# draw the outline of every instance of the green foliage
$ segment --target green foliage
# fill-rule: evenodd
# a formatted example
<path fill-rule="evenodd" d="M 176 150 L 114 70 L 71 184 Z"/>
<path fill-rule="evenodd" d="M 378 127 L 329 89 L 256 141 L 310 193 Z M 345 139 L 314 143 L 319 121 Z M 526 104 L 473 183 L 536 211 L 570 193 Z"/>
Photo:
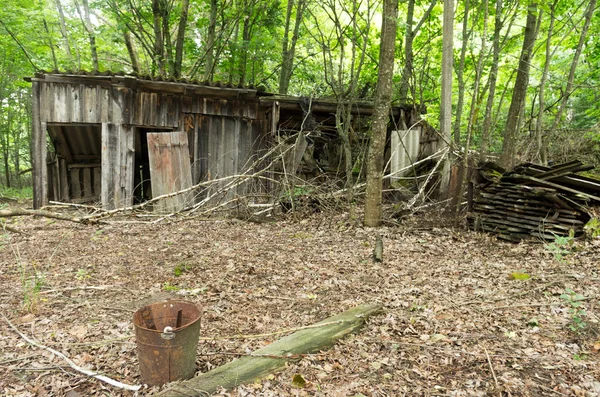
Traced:
<path fill-rule="evenodd" d="M 23 309 L 29 312 L 34 312 L 37 310 L 40 300 L 40 293 L 45 283 L 45 274 L 37 270 L 34 264 L 30 268 L 25 266 L 26 265 L 20 262 L 19 263 L 21 274 L 21 282 L 23 293 Z"/>
<path fill-rule="evenodd" d="M 13 187 L 7 188 L 9 187 L 0 187 L 0 197 L 4 197 L 21 200 L 27 199 L 31 199 L 33 196 L 32 186 L 27 186 L 25 187 L 17 188 Z"/>
<path fill-rule="evenodd" d="M 81 268 L 79 268 L 76 273 L 76 276 L 77 280 L 82 281 L 83 281 L 87 280 L 91 278 L 91 274 L 90 273 L 87 269 Z"/>
<path fill-rule="evenodd" d="M 179 291 L 181 288 L 178 286 L 174 285 L 169 282 L 165 282 L 162 287 L 163 291 Z"/>
<path fill-rule="evenodd" d="M 595 238 L 600 237 L 600 219 L 596 217 L 594 217 L 588 221 L 584 227 L 584 229 L 586 233 L 589 238 Z"/>
<path fill-rule="evenodd" d="M 559 296 L 565 303 L 569 308 L 569 312 L 571 316 L 569 327 L 570 330 L 576 333 L 579 333 L 584 330 L 587 324 L 584 320 L 587 314 L 583 306 L 583 302 L 586 298 L 582 295 L 575 292 L 571 289 L 567 288 L 564 293 Z"/>
<path fill-rule="evenodd" d="M 184 262 L 177 264 L 173 269 L 173 273 L 175 277 L 178 277 L 188 272 L 193 268 L 192 264 L 185 262 Z"/>
<path fill-rule="evenodd" d="M 562 236 L 554 235 L 555 240 L 551 243 L 543 245 L 548 252 L 552 253 L 554 257 L 557 261 L 562 262 L 565 256 L 570 254 L 572 251 L 574 243 L 574 232 L 571 228 L 569 236 Z"/>

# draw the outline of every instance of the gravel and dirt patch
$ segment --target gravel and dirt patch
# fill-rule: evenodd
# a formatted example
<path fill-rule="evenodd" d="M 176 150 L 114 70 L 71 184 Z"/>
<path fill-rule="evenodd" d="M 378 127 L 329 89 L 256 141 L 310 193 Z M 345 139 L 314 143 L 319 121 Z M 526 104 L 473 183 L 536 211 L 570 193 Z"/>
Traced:
<path fill-rule="evenodd" d="M 200 304 L 203 312 L 197 366 L 200 371 L 206 371 L 259 348 L 283 336 L 278 331 L 303 327 L 362 303 L 380 303 L 386 312 L 371 319 L 359 334 L 346 338 L 329 350 L 291 364 L 285 370 L 221 395 L 240 396 L 316 395 L 339 396 L 600 396 L 600 338 L 598 316 L 600 241 L 578 242 L 561 253 L 540 243 L 507 244 L 487 235 L 448 228 L 429 227 L 416 217 L 399 226 L 376 229 L 356 227 L 347 215 L 319 215 L 300 220 L 258 224 L 232 220 L 194 220 L 148 224 L 123 222 L 100 225 L 83 225 L 45 219 L 15 218 L 10 224 L 28 234 L 4 233 L 0 243 L 0 309 L 21 332 L 65 354 L 78 364 L 130 385 L 139 382 L 132 318 L 134 310 L 154 300 L 177 296 Z M 133 395 L 77 373 L 55 355 L 28 344 L 0 318 L 0 394 L 7 396 L 122 396 Z M 376 264 L 371 257 L 377 233 L 384 236 L 384 262 Z M 302 389 L 291 381 L 298 373 L 307 383 Z M 143 388 L 141 395 L 152 392 Z"/>

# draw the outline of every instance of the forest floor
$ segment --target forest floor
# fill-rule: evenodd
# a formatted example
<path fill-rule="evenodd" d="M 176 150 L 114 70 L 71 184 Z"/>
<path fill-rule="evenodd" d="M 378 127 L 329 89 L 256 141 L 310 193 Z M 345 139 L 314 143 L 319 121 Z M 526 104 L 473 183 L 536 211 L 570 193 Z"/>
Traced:
<path fill-rule="evenodd" d="M 10 224 L 28 234 L 7 233 L 0 237 L 0 310 L 23 334 L 65 354 L 77 364 L 129 384 L 140 383 L 132 321 L 133 311 L 147 303 L 172 296 L 192 301 L 202 306 L 201 340 L 198 347 L 197 368 L 203 372 L 232 360 L 236 354 L 244 355 L 283 336 L 276 331 L 309 325 L 362 303 L 380 303 L 385 313 L 372 317 L 358 334 L 345 338 L 330 349 L 290 364 L 282 371 L 218 395 L 237 396 L 323 395 L 343 396 L 600 396 L 600 301 L 600 239 L 562 247 L 534 243 L 508 244 L 488 235 L 440 226 L 421 217 L 409 218 L 397 226 L 373 229 L 356 226 L 347 215 L 318 214 L 301 219 L 258 224 L 232 220 L 186 220 L 155 224 L 123 222 L 100 225 L 84 225 L 39 218 L 13 218 Z M 0 396 L 127 396 L 134 395 L 76 372 L 57 356 L 28 343 L 0 317 Z M 377 233 L 384 236 L 383 263 L 375 263 L 371 256 Z M 307 381 L 303 389 L 291 380 L 298 373 Z M 142 389 L 141 396 L 154 390 Z"/>

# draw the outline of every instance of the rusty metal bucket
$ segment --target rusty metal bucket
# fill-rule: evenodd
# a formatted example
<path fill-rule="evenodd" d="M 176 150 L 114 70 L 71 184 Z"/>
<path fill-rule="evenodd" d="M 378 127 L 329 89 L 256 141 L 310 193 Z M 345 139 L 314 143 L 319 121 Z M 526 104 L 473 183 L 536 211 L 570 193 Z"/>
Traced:
<path fill-rule="evenodd" d="M 152 304 L 141 308 L 134 313 L 134 322 L 141 382 L 150 385 L 162 385 L 169 382 L 182 379 L 188 379 L 194 376 L 196 370 L 195 363 L 197 346 L 199 338 L 200 321 L 201 311 L 194 303 L 173 300 Z"/>

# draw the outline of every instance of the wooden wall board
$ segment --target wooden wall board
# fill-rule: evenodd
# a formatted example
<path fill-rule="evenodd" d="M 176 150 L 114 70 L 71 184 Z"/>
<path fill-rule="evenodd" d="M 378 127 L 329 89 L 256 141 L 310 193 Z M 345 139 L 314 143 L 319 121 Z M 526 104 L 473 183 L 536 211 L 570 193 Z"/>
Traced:
<path fill-rule="evenodd" d="M 187 138 L 187 134 L 183 131 L 175 131 L 168 133 L 148 133 L 147 137 L 148 141 L 148 152 L 150 163 L 150 168 L 152 191 L 155 197 L 179 191 L 192 186 L 192 181 Z M 193 197 L 192 192 L 182 194 L 161 200 L 155 204 L 155 210 L 168 213 L 181 210 L 192 204 Z"/>

